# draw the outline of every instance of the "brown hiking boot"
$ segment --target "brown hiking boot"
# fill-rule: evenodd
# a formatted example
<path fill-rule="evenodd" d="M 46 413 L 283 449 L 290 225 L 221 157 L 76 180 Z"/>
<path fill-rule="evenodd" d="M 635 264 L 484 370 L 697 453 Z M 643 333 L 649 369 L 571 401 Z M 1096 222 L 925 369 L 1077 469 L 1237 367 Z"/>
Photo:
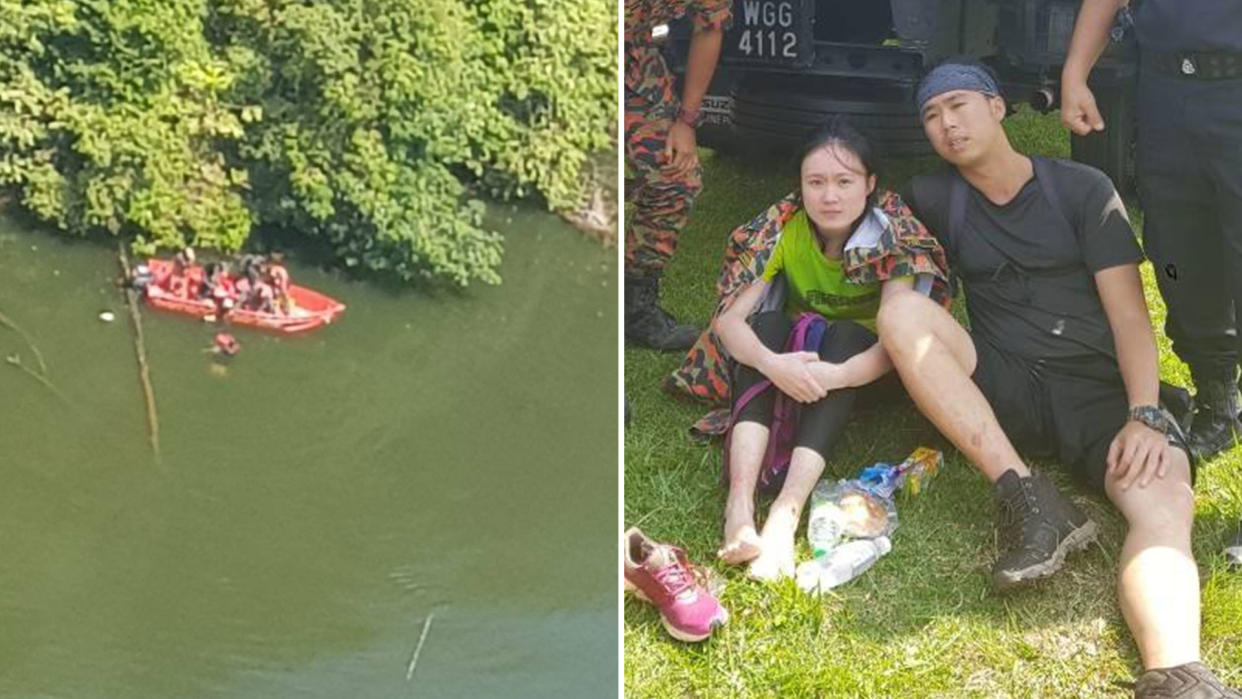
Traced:
<path fill-rule="evenodd" d="M 1025 478 L 1019 477 L 1015 471 L 1009 469 L 995 484 L 998 501 L 997 525 L 1002 551 L 992 570 L 993 585 L 1000 591 L 1049 576 L 1059 570 L 1069 552 L 1083 549 L 1096 539 L 1097 525 L 1058 492 L 1054 484 L 1044 475 L 1035 473 Z"/>
<path fill-rule="evenodd" d="M 1242 693 L 1227 687 L 1209 670 L 1198 661 L 1169 668 L 1148 670 L 1140 676 L 1135 686 L 1135 699 L 1242 699 Z"/>

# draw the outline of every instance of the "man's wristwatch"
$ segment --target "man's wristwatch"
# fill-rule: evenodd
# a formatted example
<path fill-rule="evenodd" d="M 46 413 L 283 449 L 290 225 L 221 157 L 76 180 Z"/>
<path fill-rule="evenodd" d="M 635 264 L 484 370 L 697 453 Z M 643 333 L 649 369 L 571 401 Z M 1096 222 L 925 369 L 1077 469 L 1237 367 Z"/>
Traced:
<path fill-rule="evenodd" d="M 679 111 L 677 117 L 677 121 L 696 129 L 701 123 L 703 119 L 703 115 L 701 110 L 688 110 L 683 107 Z"/>
<path fill-rule="evenodd" d="M 1170 413 L 1155 405 L 1141 405 L 1130 408 L 1128 415 L 1128 420 L 1137 421 L 1167 436 L 1177 430 L 1177 426 Z"/>

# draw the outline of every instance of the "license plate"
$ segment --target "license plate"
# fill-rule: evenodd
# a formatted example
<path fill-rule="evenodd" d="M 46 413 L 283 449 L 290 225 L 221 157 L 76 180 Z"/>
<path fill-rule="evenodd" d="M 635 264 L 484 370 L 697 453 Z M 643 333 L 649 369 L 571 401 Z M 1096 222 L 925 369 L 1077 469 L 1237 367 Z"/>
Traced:
<path fill-rule="evenodd" d="M 732 25 L 725 38 L 724 60 L 731 63 L 759 63 L 789 65 L 809 65 L 813 57 L 812 21 L 813 17 L 813 0 L 734 0 Z"/>

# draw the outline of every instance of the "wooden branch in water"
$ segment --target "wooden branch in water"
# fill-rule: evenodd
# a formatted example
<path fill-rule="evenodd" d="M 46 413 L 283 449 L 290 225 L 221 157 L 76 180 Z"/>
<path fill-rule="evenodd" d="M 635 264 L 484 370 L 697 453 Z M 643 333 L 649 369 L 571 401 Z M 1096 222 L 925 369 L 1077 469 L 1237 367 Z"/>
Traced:
<path fill-rule="evenodd" d="M 12 330 L 22 337 L 29 347 L 37 360 L 41 374 L 47 375 L 47 366 L 41 353 L 28 333 L 0 311 L 0 325 L 4 325 Z"/>
<path fill-rule="evenodd" d="M 124 275 L 124 292 L 134 329 L 134 338 L 135 350 L 140 372 L 140 381 L 143 388 L 147 410 L 149 438 L 152 450 L 158 464 L 160 457 L 158 419 L 153 387 L 150 378 L 149 366 L 146 358 L 145 343 L 140 315 L 138 309 L 137 294 L 127 283 L 131 276 L 129 263 L 123 240 L 118 245 L 119 257 Z"/>
<path fill-rule="evenodd" d="M 39 371 L 35 371 L 21 361 L 20 356 L 16 353 L 5 358 L 9 364 L 19 368 L 45 386 L 59 399 L 66 404 L 71 405 L 70 401 L 50 381 L 47 377 L 47 368 L 46 363 L 40 351 L 29 334 L 6 315 L 0 312 L 0 325 L 7 327 L 22 337 L 34 355 L 39 366 Z"/>
<path fill-rule="evenodd" d="M 411 680 L 414 673 L 417 662 L 430 628 L 434 615 L 434 611 L 425 619 L 420 637 L 407 669 L 407 681 Z"/>
<path fill-rule="evenodd" d="M 38 381 L 51 391 L 58 399 L 67 405 L 73 405 L 64 394 L 42 374 L 33 370 L 22 362 L 19 355 L 14 354 L 5 357 L 6 362 L 20 369 Z"/>

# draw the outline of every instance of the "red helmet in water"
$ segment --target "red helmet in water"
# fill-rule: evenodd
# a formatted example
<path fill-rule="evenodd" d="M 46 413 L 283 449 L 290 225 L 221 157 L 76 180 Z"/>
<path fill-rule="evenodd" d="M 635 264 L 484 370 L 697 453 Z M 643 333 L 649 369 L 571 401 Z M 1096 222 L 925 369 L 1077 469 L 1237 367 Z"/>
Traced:
<path fill-rule="evenodd" d="M 234 355 L 240 351 L 240 345 L 236 339 L 229 333 L 220 332 L 216 334 L 214 340 L 215 347 L 220 351 L 228 355 Z"/>

